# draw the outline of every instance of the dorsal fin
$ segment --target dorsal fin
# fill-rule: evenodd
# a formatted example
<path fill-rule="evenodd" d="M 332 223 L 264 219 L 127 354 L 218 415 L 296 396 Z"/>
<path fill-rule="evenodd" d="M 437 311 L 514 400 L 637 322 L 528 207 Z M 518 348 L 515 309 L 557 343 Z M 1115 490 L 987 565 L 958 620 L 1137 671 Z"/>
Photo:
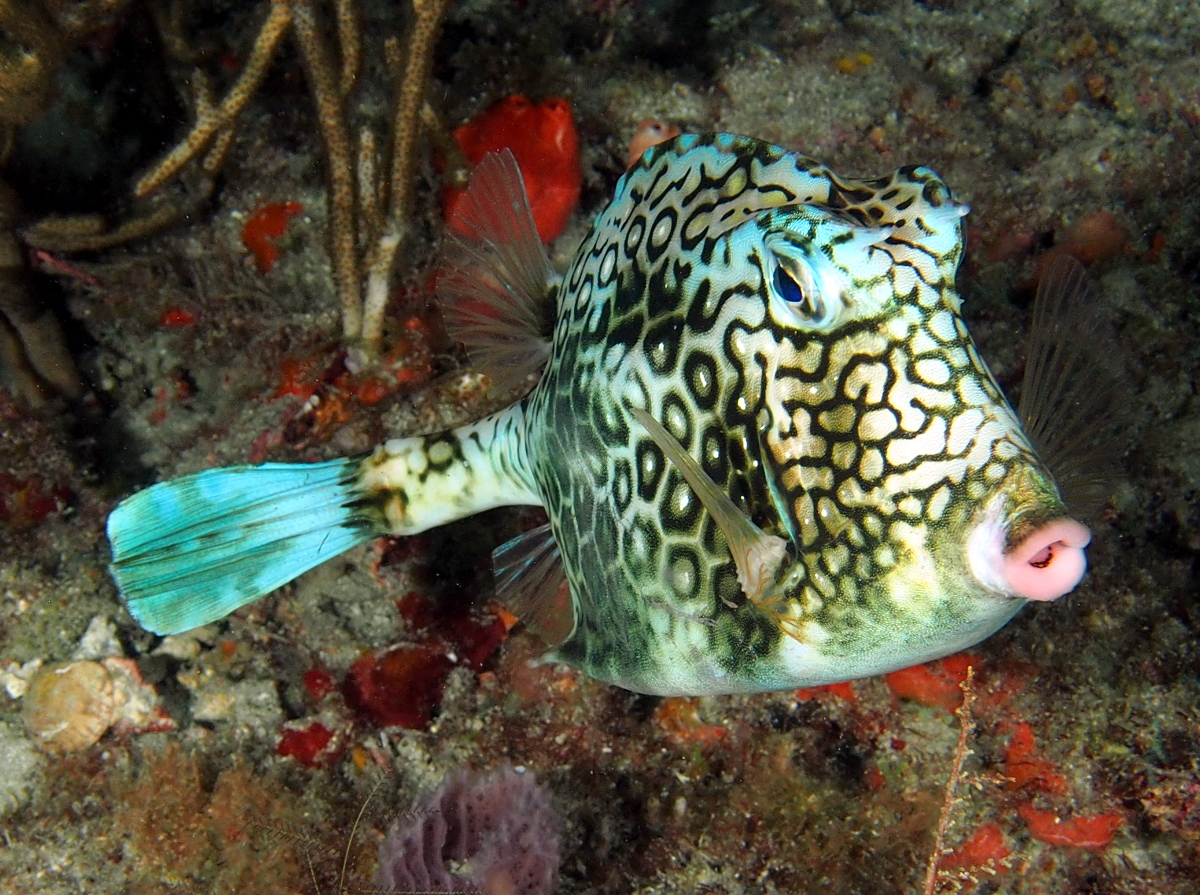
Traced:
<path fill-rule="evenodd" d="M 511 150 L 487 154 L 472 170 L 469 186 L 451 218 L 439 266 L 437 289 L 452 336 L 466 343 L 473 366 L 490 377 L 493 391 L 500 393 L 524 385 L 530 376 L 537 376 L 549 357 L 554 311 L 550 297 L 550 285 L 555 276 L 536 230 L 521 174 Z"/>
<path fill-rule="evenodd" d="M 1058 483 L 1065 504 L 1075 514 L 1085 518 L 1096 514 L 1110 495 L 1117 464 L 1128 448 L 1131 427 L 1130 402 L 1116 365 L 1119 354 L 1102 312 L 1099 292 L 1079 261 L 1065 253 L 1049 264 L 1042 275 L 1034 305 L 1030 341 L 1018 412 L 1027 436 Z"/>
<path fill-rule="evenodd" d="M 573 603 L 568 589 L 559 549 L 548 523 L 517 536 L 499 547 L 492 553 L 497 599 L 549 645 L 556 646 L 568 638 L 575 627 Z"/>

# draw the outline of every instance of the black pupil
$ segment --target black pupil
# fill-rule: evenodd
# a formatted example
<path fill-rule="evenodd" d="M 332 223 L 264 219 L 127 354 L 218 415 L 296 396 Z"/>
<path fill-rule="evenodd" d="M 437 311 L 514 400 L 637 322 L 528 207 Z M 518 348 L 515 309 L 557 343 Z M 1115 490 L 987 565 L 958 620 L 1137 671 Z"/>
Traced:
<path fill-rule="evenodd" d="M 809 305 L 806 297 L 801 288 L 782 266 L 777 266 L 774 275 L 775 286 L 780 295 L 788 302 L 802 306 L 800 310 L 809 313 Z"/>

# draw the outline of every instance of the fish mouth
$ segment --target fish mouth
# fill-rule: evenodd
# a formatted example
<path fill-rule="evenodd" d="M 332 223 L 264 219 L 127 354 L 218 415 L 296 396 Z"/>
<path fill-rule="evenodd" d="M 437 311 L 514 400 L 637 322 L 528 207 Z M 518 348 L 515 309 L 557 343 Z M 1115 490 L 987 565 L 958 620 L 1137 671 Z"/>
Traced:
<path fill-rule="evenodd" d="M 1002 573 L 1013 594 L 1029 600 L 1049 601 L 1065 595 L 1077 586 L 1086 571 L 1087 561 L 1084 549 L 1092 539 L 1089 529 L 1074 519 L 1064 518 L 1044 524 L 1032 532 L 1017 546 L 1004 553 Z"/>
<path fill-rule="evenodd" d="M 1040 601 L 1052 601 L 1072 591 L 1080 582 L 1087 569 L 1086 547 L 1091 541 L 1091 531 L 1079 521 L 1066 517 L 1059 517 L 1040 524 L 1026 533 L 1017 545 L 1006 545 L 1006 530 L 995 515 L 978 524 L 968 537 L 967 560 L 973 574 L 986 586 L 1016 598 Z"/>

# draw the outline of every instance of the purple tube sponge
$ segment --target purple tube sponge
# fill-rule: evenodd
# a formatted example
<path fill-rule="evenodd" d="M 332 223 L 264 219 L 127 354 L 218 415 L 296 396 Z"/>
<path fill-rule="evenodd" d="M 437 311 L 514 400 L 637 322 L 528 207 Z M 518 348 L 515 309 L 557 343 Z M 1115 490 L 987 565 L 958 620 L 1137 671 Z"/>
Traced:
<path fill-rule="evenodd" d="M 438 790 L 417 800 L 401 822 L 394 824 L 379 848 L 379 867 L 375 881 L 378 888 L 398 892 L 475 893 L 479 895 L 551 895 L 559 869 L 559 820 L 552 806 L 548 789 L 538 784 L 531 773 L 521 773 L 506 767 L 478 776 L 460 770 L 449 775 Z M 447 869 L 446 861 L 456 862 L 454 873 Z"/>

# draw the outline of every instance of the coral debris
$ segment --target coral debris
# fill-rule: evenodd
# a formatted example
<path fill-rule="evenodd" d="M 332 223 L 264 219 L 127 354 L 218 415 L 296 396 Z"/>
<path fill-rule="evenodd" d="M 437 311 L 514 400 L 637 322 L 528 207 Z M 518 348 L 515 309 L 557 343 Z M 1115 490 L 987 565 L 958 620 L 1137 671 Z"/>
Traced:
<path fill-rule="evenodd" d="M 86 749 L 96 743 L 114 722 L 117 705 L 117 694 L 109 671 L 101 664 L 92 660 L 50 664 L 42 668 L 30 684 L 24 699 L 23 715 L 26 725 L 36 742 L 49 752 L 59 754 Z"/>

